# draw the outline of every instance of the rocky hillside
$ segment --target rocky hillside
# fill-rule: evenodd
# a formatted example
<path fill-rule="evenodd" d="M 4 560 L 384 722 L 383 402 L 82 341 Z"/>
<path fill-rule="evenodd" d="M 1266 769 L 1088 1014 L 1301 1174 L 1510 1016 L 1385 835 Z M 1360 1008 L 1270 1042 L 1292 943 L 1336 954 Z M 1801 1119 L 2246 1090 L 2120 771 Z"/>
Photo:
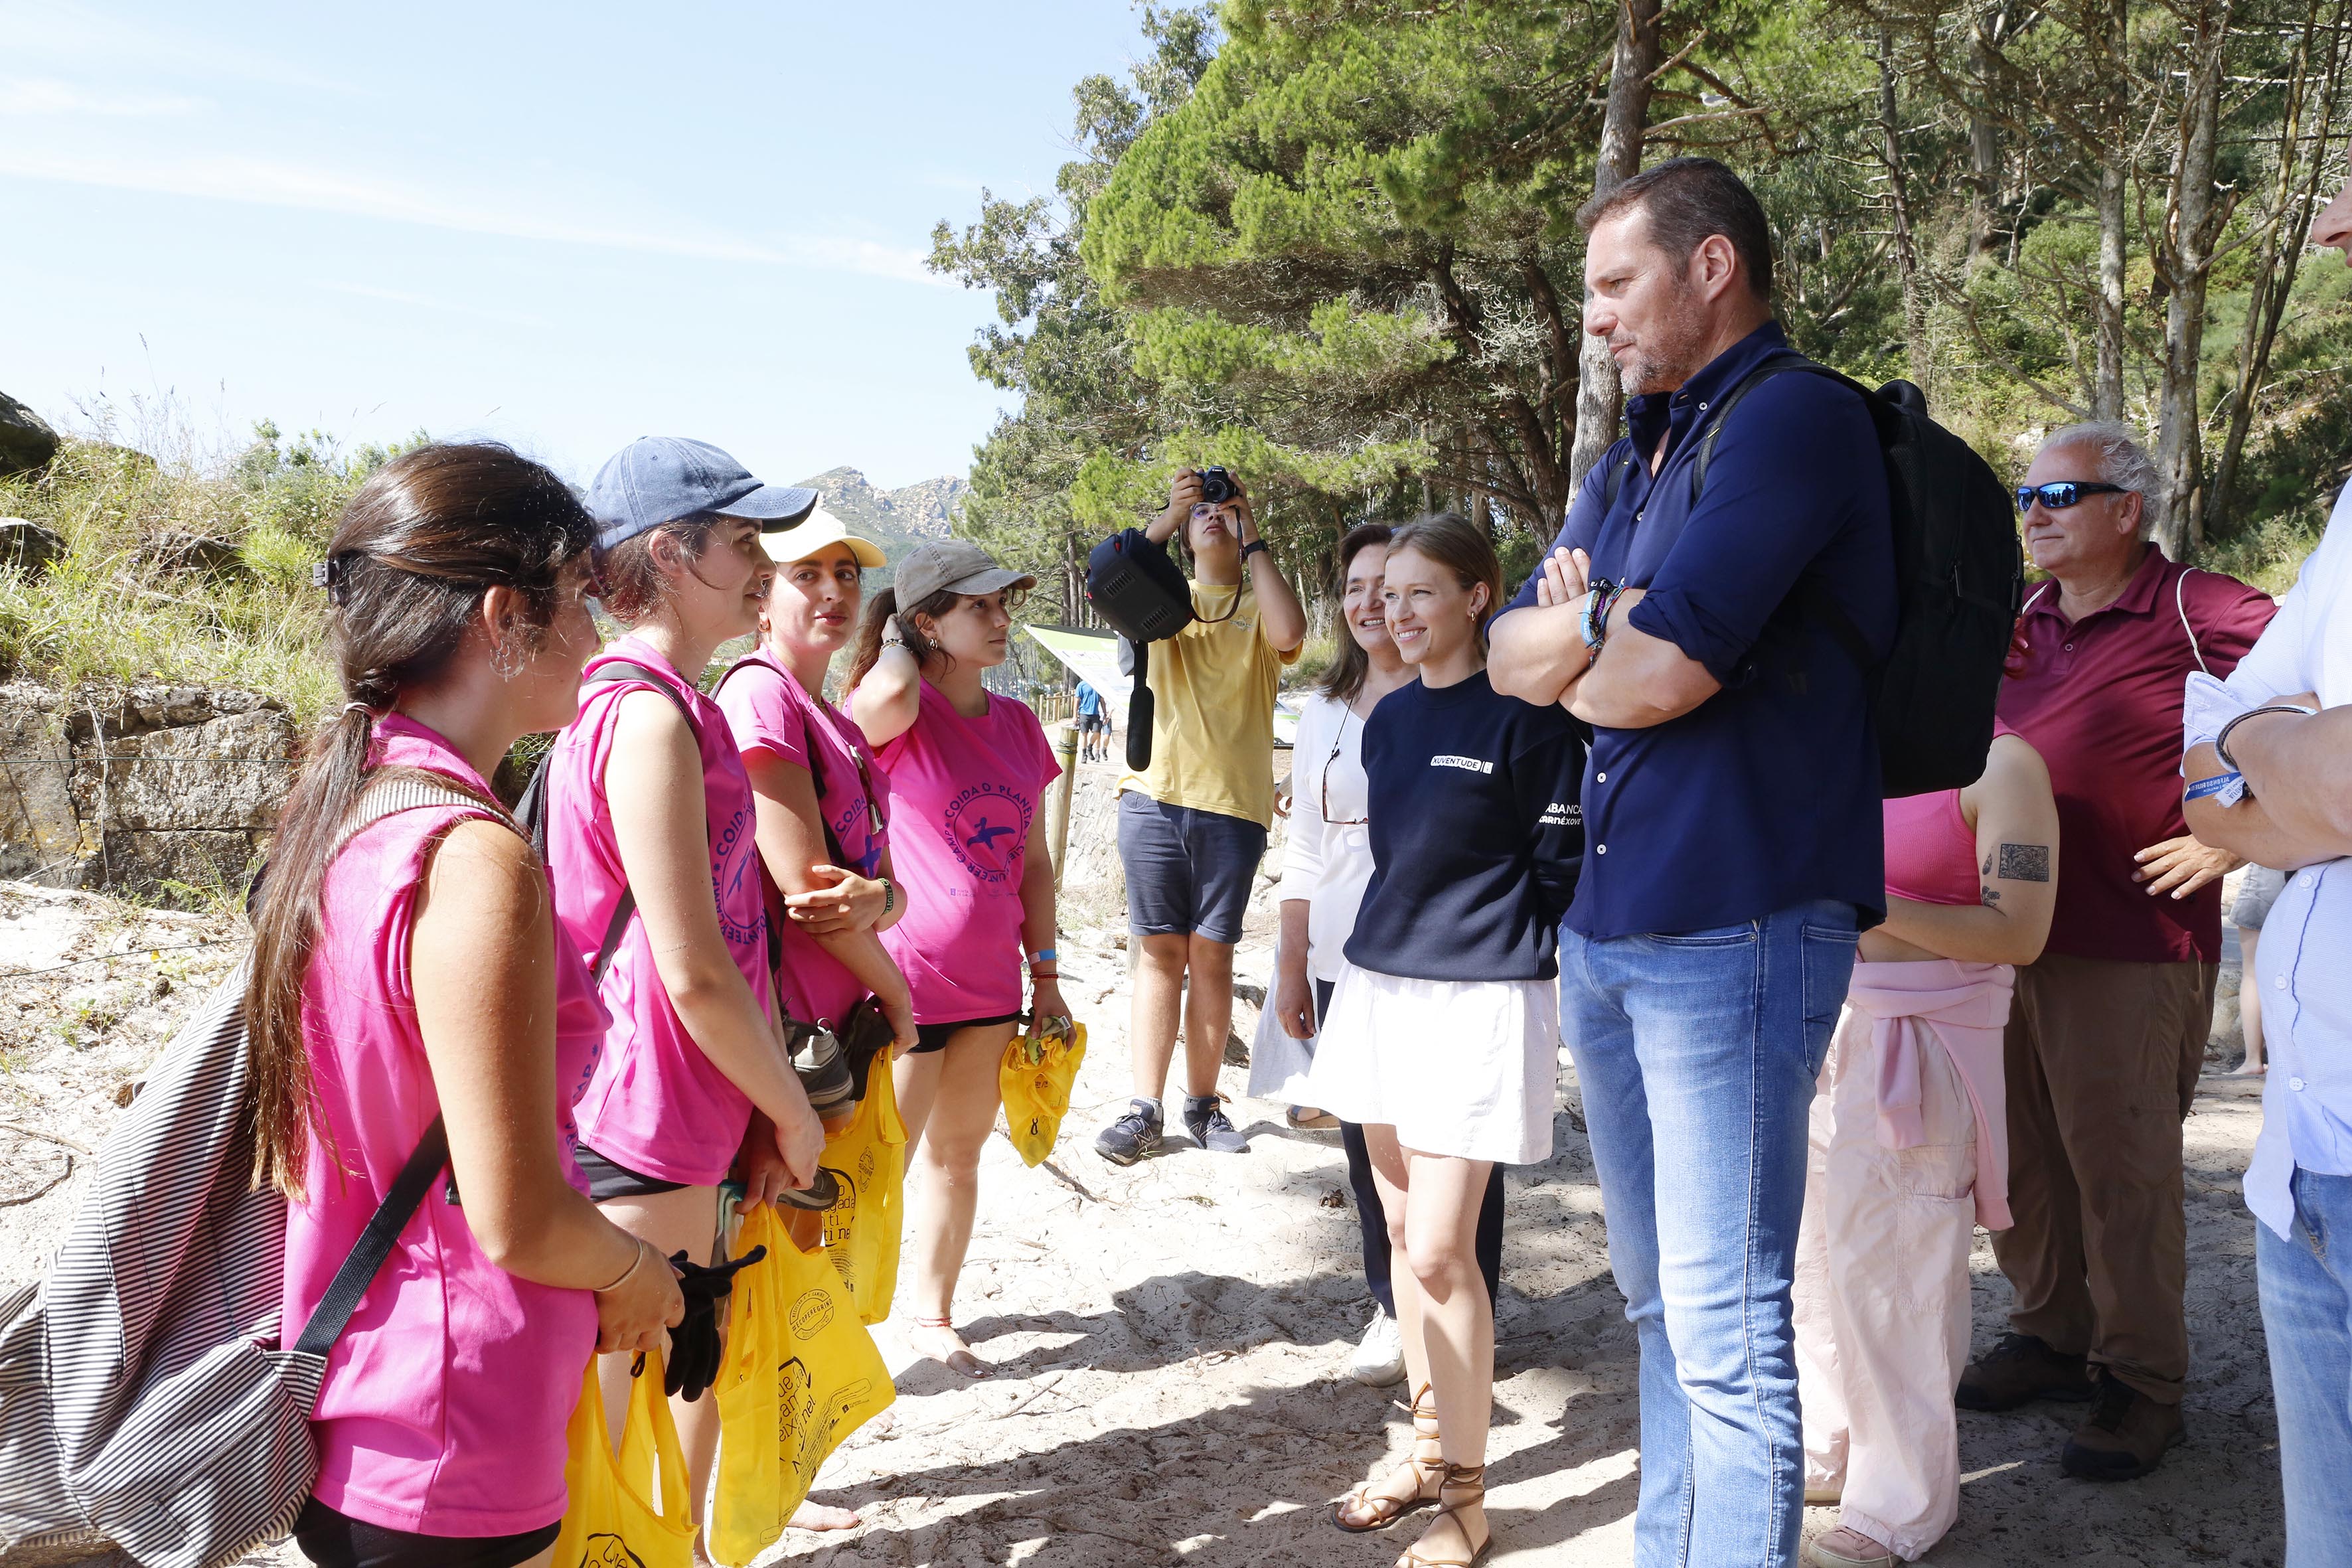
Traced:
<path fill-rule="evenodd" d="M 823 506 L 884 549 L 894 559 L 928 539 L 946 537 L 968 486 L 961 477 L 946 476 L 890 490 L 877 489 L 859 469 L 844 466 L 797 482 L 822 491 Z"/>

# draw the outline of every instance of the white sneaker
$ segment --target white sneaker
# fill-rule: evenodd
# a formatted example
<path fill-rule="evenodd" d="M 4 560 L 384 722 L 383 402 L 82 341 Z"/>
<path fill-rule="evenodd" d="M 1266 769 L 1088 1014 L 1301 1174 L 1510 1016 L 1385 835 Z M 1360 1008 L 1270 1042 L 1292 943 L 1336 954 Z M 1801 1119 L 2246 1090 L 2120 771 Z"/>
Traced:
<path fill-rule="evenodd" d="M 1405 1379 L 1405 1366 L 1399 1323 L 1384 1310 L 1377 1310 L 1348 1366 L 1349 1376 L 1362 1384 L 1376 1387 L 1393 1385 Z"/>

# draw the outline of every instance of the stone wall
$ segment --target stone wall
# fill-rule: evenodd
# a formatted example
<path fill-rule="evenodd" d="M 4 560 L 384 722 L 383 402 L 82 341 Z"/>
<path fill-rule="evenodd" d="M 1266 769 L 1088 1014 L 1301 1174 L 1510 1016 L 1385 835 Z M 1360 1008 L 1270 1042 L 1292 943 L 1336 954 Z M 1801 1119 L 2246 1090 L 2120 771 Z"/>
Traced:
<path fill-rule="evenodd" d="M 241 886 L 291 782 L 298 736 L 292 720 L 280 705 L 252 691 L 160 687 L 61 691 L 27 682 L 0 684 L 0 876 L 59 886 L 152 893 L 171 880 L 198 886 Z"/>

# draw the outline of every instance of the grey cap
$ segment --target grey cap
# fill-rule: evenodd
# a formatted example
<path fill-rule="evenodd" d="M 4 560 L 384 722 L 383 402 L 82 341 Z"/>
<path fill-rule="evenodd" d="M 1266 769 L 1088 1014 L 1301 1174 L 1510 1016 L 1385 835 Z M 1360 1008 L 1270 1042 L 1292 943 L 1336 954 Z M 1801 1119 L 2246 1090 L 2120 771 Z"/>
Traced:
<path fill-rule="evenodd" d="M 585 506 L 598 526 L 596 549 L 604 551 L 655 527 L 708 512 L 760 521 L 769 530 L 798 524 L 815 506 L 820 495 L 814 489 L 764 485 L 728 453 L 708 443 L 676 437 L 644 437 L 631 443 L 602 466 L 590 488 Z"/>
<path fill-rule="evenodd" d="M 1011 587 L 1034 588 L 1038 579 L 1030 574 L 1001 567 L 981 547 L 964 541 L 950 539 L 926 542 L 905 557 L 896 568 L 894 584 L 899 607 L 908 611 L 941 591 L 973 595 L 989 594 Z"/>

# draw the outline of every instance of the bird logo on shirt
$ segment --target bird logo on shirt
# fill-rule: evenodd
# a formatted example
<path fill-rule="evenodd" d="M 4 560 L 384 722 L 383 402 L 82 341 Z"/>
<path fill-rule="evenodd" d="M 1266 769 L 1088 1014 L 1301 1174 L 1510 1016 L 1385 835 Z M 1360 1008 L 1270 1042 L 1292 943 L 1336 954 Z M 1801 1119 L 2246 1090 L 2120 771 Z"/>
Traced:
<path fill-rule="evenodd" d="M 985 816 L 974 818 L 975 833 L 964 841 L 966 847 L 993 850 L 995 839 L 1013 831 L 1013 826 L 1006 824 L 992 825 Z"/>
<path fill-rule="evenodd" d="M 940 826 L 959 862 L 982 883 L 998 886 L 1018 879 L 1032 812 L 1031 803 L 1002 784 L 992 782 L 964 787 L 950 803 Z"/>

